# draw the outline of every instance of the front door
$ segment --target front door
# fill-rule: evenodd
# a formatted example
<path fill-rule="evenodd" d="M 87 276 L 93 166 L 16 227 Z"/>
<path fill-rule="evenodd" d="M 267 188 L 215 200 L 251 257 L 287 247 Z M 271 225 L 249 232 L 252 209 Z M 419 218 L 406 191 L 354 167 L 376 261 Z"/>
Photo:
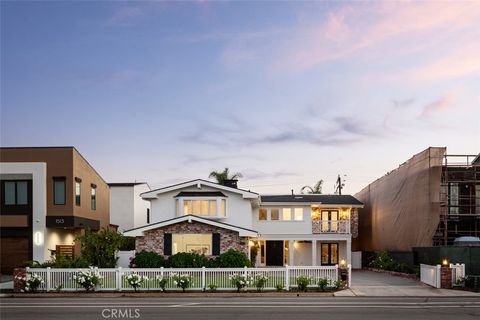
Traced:
<path fill-rule="evenodd" d="M 321 246 L 321 265 L 333 265 L 338 264 L 338 243 L 322 243 Z"/>
<path fill-rule="evenodd" d="M 283 241 L 266 241 L 266 265 L 269 266 L 283 266 Z"/>

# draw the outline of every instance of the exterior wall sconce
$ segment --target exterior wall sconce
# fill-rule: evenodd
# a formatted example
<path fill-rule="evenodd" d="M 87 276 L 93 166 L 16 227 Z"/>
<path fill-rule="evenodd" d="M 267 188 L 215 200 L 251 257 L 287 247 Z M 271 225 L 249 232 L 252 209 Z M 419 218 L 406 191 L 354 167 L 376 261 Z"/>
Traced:
<path fill-rule="evenodd" d="M 448 264 L 449 264 L 447 259 L 445 257 L 442 261 L 442 265 L 444 266 L 448 266 Z"/>
<path fill-rule="evenodd" d="M 37 231 L 36 233 L 35 231 L 34 237 L 34 241 L 35 245 L 39 246 L 43 244 L 44 240 L 43 237 L 43 233 L 39 231 Z"/>
<path fill-rule="evenodd" d="M 340 265 L 342 268 L 346 267 L 346 260 L 345 259 L 341 259 L 340 261 Z"/>

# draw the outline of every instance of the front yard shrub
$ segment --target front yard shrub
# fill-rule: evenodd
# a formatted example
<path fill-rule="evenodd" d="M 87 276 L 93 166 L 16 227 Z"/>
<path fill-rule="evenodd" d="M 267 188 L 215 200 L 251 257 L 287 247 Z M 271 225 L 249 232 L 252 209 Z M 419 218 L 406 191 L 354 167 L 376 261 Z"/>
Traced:
<path fill-rule="evenodd" d="M 189 253 L 184 252 L 178 253 L 170 256 L 167 262 L 167 266 L 171 268 L 194 268 L 209 267 L 210 263 L 209 259 L 203 255 L 195 253 Z"/>
<path fill-rule="evenodd" d="M 282 284 L 276 284 L 275 287 L 275 289 L 279 292 L 283 291 L 284 289 L 284 285 Z"/>
<path fill-rule="evenodd" d="M 415 271 L 408 267 L 406 263 L 396 261 L 388 255 L 388 253 L 384 251 L 381 251 L 376 253 L 375 257 L 369 264 L 370 267 L 385 270 L 397 272 L 411 273 L 415 273 L 413 272 Z"/>
<path fill-rule="evenodd" d="M 215 267 L 222 268 L 234 268 L 249 267 L 251 266 L 251 262 L 243 251 L 233 249 L 229 249 L 229 250 L 219 255 L 215 260 L 213 264 Z"/>
<path fill-rule="evenodd" d="M 322 278 L 318 280 L 317 284 L 320 289 L 320 290 L 325 291 L 325 290 L 327 287 L 329 283 L 329 279 L 325 278 Z"/>
<path fill-rule="evenodd" d="M 89 270 L 85 271 L 81 271 L 74 275 L 73 277 L 74 281 L 82 287 L 88 292 L 95 289 L 97 286 L 101 286 L 101 280 L 103 277 L 99 274 L 97 270 L 96 270 L 91 267 Z"/>
<path fill-rule="evenodd" d="M 193 285 L 192 277 L 190 275 L 186 274 L 180 275 L 176 274 L 172 274 L 173 283 L 178 287 L 183 289 L 182 290 L 184 293 L 186 289 Z"/>
<path fill-rule="evenodd" d="M 161 276 L 157 276 L 156 280 L 157 280 L 159 286 L 164 293 L 166 290 L 166 286 L 168 282 L 168 278 Z"/>
<path fill-rule="evenodd" d="M 338 280 L 334 282 L 334 285 L 336 289 L 343 289 L 345 285 L 345 282 L 341 280 Z"/>
<path fill-rule="evenodd" d="M 28 274 L 24 277 L 18 276 L 17 275 L 16 280 L 20 282 L 23 288 L 23 291 L 28 292 L 36 292 L 40 285 L 44 283 L 44 282 L 43 278 L 39 275 L 35 273 L 31 274 Z"/>
<path fill-rule="evenodd" d="M 311 283 L 312 279 L 309 277 L 301 275 L 296 278 L 297 286 L 298 290 L 306 292 L 307 290 L 308 285 Z"/>
<path fill-rule="evenodd" d="M 134 288 L 135 293 L 136 292 L 138 287 L 139 287 L 146 281 L 148 281 L 148 277 L 139 275 L 136 273 L 134 272 L 124 277 L 129 285 Z"/>
<path fill-rule="evenodd" d="M 252 283 L 252 278 L 248 276 L 241 274 L 232 274 L 234 275 L 230 275 L 229 278 L 233 286 L 234 286 L 237 288 L 237 292 L 240 292 L 240 290 L 248 286 Z"/>
<path fill-rule="evenodd" d="M 215 284 L 209 284 L 208 286 L 209 290 L 213 292 L 217 290 L 218 286 Z"/>
<path fill-rule="evenodd" d="M 32 268 L 45 268 L 49 267 L 54 268 L 88 268 L 90 265 L 88 261 L 82 257 L 78 257 L 72 258 L 64 256 L 59 256 L 54 259 L 47 261 L 43 263 L 39 263 L 38 261 L 30 261 L 26 262 L 25 266 Z"/>
<path fill-rule="evenodd" d="M 135 268 L 156 268 L 165 267 L 166 263 L 165 258 L 155 252 L 146 251 L 142 251 L 138 253 L 137 253 L 130 263 L 130 267 Z"/>
<path fill-rule="evenodd" d="M 262 291 L 266 285 L 267 281 L 268 281 L 268 277 L 262 274 L 258 274 L 256 275 L 255 275 L 253 283 L 256 288 L 258 292 Z"/>
<path fill-rule="evenodd" d="M 130 251 L 135 250 L 135 237 L 121 236 L 120 241 L 119 250 L 124 251 Z"/>
<path fill-rule="evenodd" d="M 103 229 L 97 232 L 87 229 L 84 235 L 77 237 L 76 240 L 81 242 L 82 247 L 81 252 L 82 256 L 92 265 L 101 268 L 115 268 L 117 259 L 114 254 L 119 250 L 122 239 L 122 235 L 113 230 Z"/>

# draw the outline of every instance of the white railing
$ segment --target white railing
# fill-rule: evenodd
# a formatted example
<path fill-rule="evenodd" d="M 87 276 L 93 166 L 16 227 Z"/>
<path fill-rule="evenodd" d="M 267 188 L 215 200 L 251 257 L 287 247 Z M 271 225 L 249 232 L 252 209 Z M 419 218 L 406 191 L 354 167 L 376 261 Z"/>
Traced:
<path fill-rule="evenodd" d="M 440 288 L 441 286 L 441 266 L 439 265 L 434 266 L 430 265 L 420 264 L 420 278 L 421 282 L 422 282 L 436 288 Z"/>
<path fill-rule="evenodd" d="M 350 220 L 312 220 L 312 234 L 333 233 L 347 234 L 351 233 L 350 226 Z"/>
<path fill-rule="evenodd" d="M 339 266 L 285 266 L 287 267 L 265 268 L 188 268 L 183 269 L 175 268 L 112 268 L 108 269 L 100 268 L 94 268 L 102 277 L 102 282 L 97 291 L 133 291 L 132 287 L 126 282 L 126 276 L 134 272 L 139 275 L 149 277 L 138 290 L 161 290 L 157 278 L 161 277 L 167 279 L 166 290 L 179 290 L 172 279 L 173 274 L 188 275 L 192 277 L 192 283 L 188 290 L 209 290 L 209 285 L 215 285 L 218 290 L 234 290 L 235 288 L 229 277 L 236 274 L 254 277 L 258 275 L 266 275 L 268 279 L 264 289 L 269 290 L 276 289 L 277 285 L 281 285 L 287 290 L 297 286 L 296 280 L 298 276 L 306 276 L 312 279 L 311 286 L 315 286 L 319 278 L 326 278 L 332 283 L 339 279 Z M 45 282 L 37 289 L 44 291 L 53 291 L 60 285 L 62 291 L 74 291 L 83 290 L 72 277 L 83 269 L 26 268 L 27 273 L 40 275 Z M 350 286 L 351 278 L 351 265 L 348 265 L 348 286 Z M 255 289 L 253 283 L 246 289 Z"/>
<path fill-rule="evenodd" d="M 458 264 L 450 264 L 450 267 L 452 271 L 452 286 L 456 286 L 460 285 L 462 279 L 465 278 L 466 274 L 465 273 L 465 264 L 460 264 L 456 263 Z"/>

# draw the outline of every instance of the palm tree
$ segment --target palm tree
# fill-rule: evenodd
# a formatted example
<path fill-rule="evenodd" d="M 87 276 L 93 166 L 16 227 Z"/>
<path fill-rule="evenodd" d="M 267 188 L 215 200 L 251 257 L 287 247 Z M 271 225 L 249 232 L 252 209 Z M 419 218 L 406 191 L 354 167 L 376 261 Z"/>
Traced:
<path fill-rule="evenodd" d="M 323 179 L 320 179 L 313 187 L 309 186 L 303 186 L 301 189 L 301 193 L 304 194 L 306 189 L 306 193 L 311 194 L 322 194 Z"/>
<path fill-rule="evenodd" d="M 225 168 L 222 172 L 213 171 L 209 174 L 209 178 L 214 178 L 217 182 L 218 183 L 223 185 L 224 184 L 226 180 L 235 180 L 239 178 L 241 178 L 244 176 L 239 172 L 235 173 L 231 175 L 230 176 L 229 168 Z"/>

